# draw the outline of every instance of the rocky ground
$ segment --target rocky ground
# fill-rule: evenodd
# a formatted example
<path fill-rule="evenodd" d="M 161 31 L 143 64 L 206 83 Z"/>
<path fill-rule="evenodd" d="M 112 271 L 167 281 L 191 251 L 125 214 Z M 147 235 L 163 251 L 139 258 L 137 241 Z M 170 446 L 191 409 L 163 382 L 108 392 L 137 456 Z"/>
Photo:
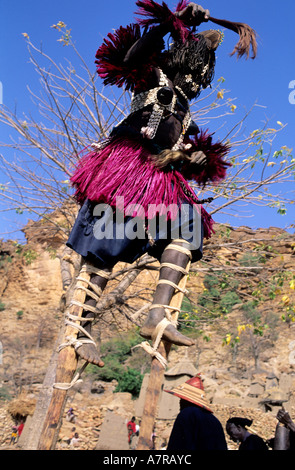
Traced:
<path fill-rule="evenodd" d="M 69 423 L 64 415 L 56 450 L 75 450 L 69 445 L 69 440 L 73 432 L 73 426 L 79 435 L 79 444 L 76 449 L 81 450 L 95 450 L 98 442 L 102 423 L 107 410 L 112 410 L 113 412 L 125 417 L 126 423 L 134 413 L 134 404 L 129 394 L 118 394 L 115 398 L 110 396 L 96 400 L 85 397 L 77 397 L 70 402 L 71 406 L 75 409 L 76 418 L 74 423 Z M 277 421 L 273 415 L 262 411 L 258 409 L 220 405 L 213 405 L 214 413 L 221 422 L 224 428 L 228 418 L 234 416 L 246 417 L 254 420 L 250 430 L 267 440 L 273 438 Z M 0 437 L 0 448 L 3 450 L 18 450 L 18 444 L 10 445 L 11 430 L 14 422 L 6 406 L 0 408 L 0 420 L 1 424 Z M 167 442 L 173 425 L 173 420 L 164 421 L 160 420 L 156 422 L 156 450 L 160 449 L 163 442 Z M 231 441 L 227 437 L 229 450 L 237 450 L 237 445 Z M 293 417 L 295 414 L 295 407 L 292 410 Z"/>

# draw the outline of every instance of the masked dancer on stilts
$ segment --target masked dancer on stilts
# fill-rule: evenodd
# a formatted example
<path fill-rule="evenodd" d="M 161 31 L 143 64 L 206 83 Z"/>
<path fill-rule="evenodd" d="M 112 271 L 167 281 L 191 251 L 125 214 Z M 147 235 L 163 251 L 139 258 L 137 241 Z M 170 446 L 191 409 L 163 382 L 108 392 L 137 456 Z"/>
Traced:
<path fill-rule="evenodd" d="M 137 1 L 139 20 L 135 23 L 109 34 L 96 53 L 97 72 L 106 85 L 116 85 L 132 92 L 130 114 L 112 130 L 108 138 L 89 147 L 78 163 L 71 180 L 76 191 L 75 197 L 81 207 L 67 244 L 84 258 L 84 269 L 90 270 L 91 276 L 84 309 L 82 326 L 75 349 L 79 357 L 102 368 L 103 363 L 91 335 L 91 322 L 95 315 L 95 307 L 117 261 L 132 263 L 147 252 L 160 261 L 159 279 L 147 318 L 141 329 L 141 337 L 154 340 L 160 331 L 162 340 L 178 345 L 191 346 L 193 341 L 179 332 L 171 317 L 170 302 L 183 276 L 187 276 L 187 263 L 200 260 L 202 256 L 203 238 L 209 239 L 213 232 L 213 221 L 188 182 L 193 181 L 203 188 L 208 183 L 217 183 L 223 180 L 230 165 L 225 159 L 230 147 L 219 142 L 214 143 L 208 131 L 200 130 L 191 117 L 190 101 L 198 97 L 201 91 L 210 85 L 214 76 L 215 52 L 222 39 L 222 33 L 217 30 L 195 31 L 198 25 L 210 21 L 235 31 L 241 37 L 232 54 L 249 57 L 251 46 L 254 58 L 256 54 L 255 32 L 246 24 L 212 18 L 208 10 L 196 4 L 181 0 L 173 13 L 165 3 L 159 4 L 151 0 Z M 165 49 L 164 37 L 171 35 L 172 43 Z"/>

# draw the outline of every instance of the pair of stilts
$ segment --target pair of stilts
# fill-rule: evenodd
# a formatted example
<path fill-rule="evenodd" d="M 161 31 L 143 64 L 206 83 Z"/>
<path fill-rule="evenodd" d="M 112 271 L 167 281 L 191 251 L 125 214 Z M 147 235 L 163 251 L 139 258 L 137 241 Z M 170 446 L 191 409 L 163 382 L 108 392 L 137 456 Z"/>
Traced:
<path fill-rule="evenodd" d="M 181 308 L 169 305 L 174 294 L 180 291 L 184 294 L 184 288 L 179 286 L 181 279 L 187 278 L 191 257 L 188 241 L 178 239 L 172 241 L 164 250 L 160 262 L 160 271 L 159 278 L 147 318 L 140 331 L 141 336 L 152 341 L 152 347 L 147 346 L 147 351 L 156 355 L 159 342 L 163 340 L 178 345 L 190 346 L 195 343 L 177 330 L 177 316 Z M 100 269 L 86 262 L 82 267 L 77 280 L 77 287 L 84 295 L 85 301 L 81 302 L 73 298 L 71 306 L 82 309 L 82 316 L 73 315 L 70 310 L 67 316 L 66 323 L 78 331 L 77 338 L 70 340 L 71 344 L 75 349 L 77 355 L 88 363 L 93 363 L 102 368 L 104 364 L 91 334 L 91 324 L 96 314 L 96 306 L 106 286 L 112 272 L 113 266 Z M 82 275 L 86 272 L 90 274 L 88 278 Z"/>

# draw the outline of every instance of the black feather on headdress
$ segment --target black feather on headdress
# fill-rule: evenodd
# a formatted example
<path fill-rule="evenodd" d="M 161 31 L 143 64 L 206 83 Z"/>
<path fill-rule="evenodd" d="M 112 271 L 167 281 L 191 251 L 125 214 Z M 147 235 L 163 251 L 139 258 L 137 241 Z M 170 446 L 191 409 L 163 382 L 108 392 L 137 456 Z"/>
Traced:
<path fill-rule="evenodd" d="M 192 75 L 199 86 L 199 90 L 195 95 L 195 97 L 200 94 L 201 88 L 205 88 L 209 86 L 213 80 L 215 63 L 215 54 L 214 50 L 208 47 L 208 43 L 204 36 L 201 34 L 191 35 L 184 44 L 182 41 L 177 41 L 172 45 L 170 49 L 166 54 L 163 66 L 164 71 L 173 81 L 178 74 L 178 85 L 184 90 L 187 86 L 185 84 L 187 75 L 192 74 Z"/>

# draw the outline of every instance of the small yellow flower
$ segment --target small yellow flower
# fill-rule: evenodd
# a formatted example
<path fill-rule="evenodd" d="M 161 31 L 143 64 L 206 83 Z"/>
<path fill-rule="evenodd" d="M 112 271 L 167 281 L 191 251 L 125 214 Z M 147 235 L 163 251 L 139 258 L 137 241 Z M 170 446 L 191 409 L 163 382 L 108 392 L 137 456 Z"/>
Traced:
<path fill-rule="evenodd" d="M 292 280 L 292 282 L 291 280 L 289 285 L 292 290 L 295 290 L 295 279 Z"/>
<path fill-rule="evenodd" d="M 251 139 L 252 138 L 258 134 L 260 132 L 259 129 L 257 129 L 253 131 L 252 132 L 250 135 Z"/>
<path fill-rule="evenodd" d="M 284 144 L 281 148 L 281 150 L 286 150 L 284 151 L 290 152 L 294 149 L 290 148 L 289 148 L 285 145 Z"/>
<path fill-rule="evenodd" d="M 244 330 L 245 332 L 246 326 L 246 325 L 238 325 L 237 329 L 238 331 L 238 332 L 239 337 Z"/>
<path fill-rule="evenodd" d="M 27 39 L 29 39 L 29 35 L 26 33 L 22 33 L 23 36 Z"/>
<path fill-rule="evenodd" d="M 232 105 L 231 107 L 231 111 L 234 112 L 235 112 L 235 111 L 237 107 L 236 105 Z"/>
<path fill-rule="evenodd" d="M 230 343 L 231 339 L 231 335 L 229 334 L 227 334 L 226 337 L 225 341 L 227 345 Z"/>
<path fill-rule="evenodd" d="M 223 99 L 224 96 L 224 92 L 223 91 L 219 91 L 217 94 L 217 99 Z"/>

